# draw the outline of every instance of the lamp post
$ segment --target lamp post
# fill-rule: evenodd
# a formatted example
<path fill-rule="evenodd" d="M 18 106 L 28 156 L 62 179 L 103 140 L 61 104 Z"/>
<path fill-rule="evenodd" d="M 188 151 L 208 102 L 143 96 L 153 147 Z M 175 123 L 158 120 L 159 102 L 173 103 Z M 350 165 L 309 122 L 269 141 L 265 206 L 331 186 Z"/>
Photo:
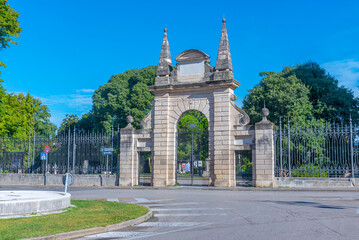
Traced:
<path fill-rule="evenodd" d="M 194 174 L 193 167 L 193 131 L 191 131 L 192 135 L 192 140 L 191 155 L 191 185 L 193 185 L 193 172 Z M 196 125 L 192 123 L 192 124 L 189 125 L 188 129 L 196 129 L 197 127 Z"/>

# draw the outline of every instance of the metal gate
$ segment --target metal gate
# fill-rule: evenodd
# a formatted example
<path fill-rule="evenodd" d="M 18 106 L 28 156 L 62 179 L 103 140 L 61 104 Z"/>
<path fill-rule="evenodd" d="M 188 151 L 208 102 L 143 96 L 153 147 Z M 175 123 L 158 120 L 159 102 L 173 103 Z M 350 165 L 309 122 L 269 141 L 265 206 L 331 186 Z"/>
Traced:
<path fill-rule="evenodd" d="M 235 152 L 236 166 L 236 180 L 237 186 L 252 186 L 252 150 L 241 150 Z"/>
<path fill-rule="evenodd" d="M 190 131 L 179 131 L 177 137 L 177 147 L 176 176 L 176 180 L 177 184 L 182 185 L 208 185 L 209 173 L 208 150 L 208 132 Z"/>
<path fill-rule="evenodd" d="M 139 167 L 138 171 L 138 181 L 139 185 L 147 185 L 147 186 L 151 185 L 152 172 L 153 166 L 152 156 L 151 152 L 138 152 Z"/>

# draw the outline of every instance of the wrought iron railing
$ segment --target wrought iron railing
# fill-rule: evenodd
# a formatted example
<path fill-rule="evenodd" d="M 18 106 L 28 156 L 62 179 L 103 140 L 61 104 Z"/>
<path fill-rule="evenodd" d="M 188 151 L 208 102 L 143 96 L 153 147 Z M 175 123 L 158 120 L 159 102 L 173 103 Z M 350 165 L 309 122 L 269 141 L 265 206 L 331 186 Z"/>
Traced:
<path fill-rule="evenodd" d="M 275 175 L 279 177 L 329 177 L 334 178 L 359 177 L 359 133 L 358 128 L 350 119 L 349 124 L 322 123 L 312 124 L 305 127 L 293 126 L 289 121 L 285 124 L 280 123 L 276 130 L 274 137 L 275 145 Z"/>
<path fill-rule="evenodd" d="M 12 137 L 0 136 L 0 173 L 58 173 L 72 172 L 78 174 L 115 174 L 118 170 L 120 138 L 119 131 L 114 131 L 106 133 L 85 133 L 75 131 L 61 134 L 54 137 L 48 136 L 40 136 L 33 134 L 22 137 Z M 50 146 L 50 152 L 48 155 L 47 161 L 41 160 L 41 154 L 46 146 Z M 112 155 L 104 155 L 101 148 L 113 148 Z"/>

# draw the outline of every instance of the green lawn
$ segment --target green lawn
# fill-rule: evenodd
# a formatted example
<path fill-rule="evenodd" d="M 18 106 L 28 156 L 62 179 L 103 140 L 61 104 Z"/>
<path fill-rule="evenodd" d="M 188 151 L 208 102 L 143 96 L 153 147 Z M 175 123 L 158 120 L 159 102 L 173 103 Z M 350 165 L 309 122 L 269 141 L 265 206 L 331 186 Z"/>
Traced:
<path fill-rule="evenodd" d="M 77 207 L 63 213 L 33 217 L 10 219 L 0 219 L 0 239 L 20 239 L 53 234 L 95 227 L 101 227 L 137 218 L 147 213 L 149 211 L 145 207 L 138 205 L 114 202 L 100 201 L 72 200 L 71 203 Z"/>

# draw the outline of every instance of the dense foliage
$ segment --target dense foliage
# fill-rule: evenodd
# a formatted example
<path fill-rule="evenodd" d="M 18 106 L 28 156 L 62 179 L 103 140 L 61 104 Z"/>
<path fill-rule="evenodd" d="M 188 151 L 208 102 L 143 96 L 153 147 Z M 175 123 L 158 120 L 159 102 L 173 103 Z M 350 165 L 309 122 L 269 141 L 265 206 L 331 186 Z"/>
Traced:
<path fill-rule="evenodd" d="M 243 102 L 243 108 L 249 115 L 252 123 L 258 122 L 261 118 L 260 111 L 263 106 L 264 102 L 270 111 L 269 119 L 277 125 L 280 117 L 285 118 L 289 117 L 293 123 L 301 125 L 308 124 L 308 120 L 319 121 L 339 122 L 344 120 L 348 121 L 350 113 L 354 121 L 358 121 L 359 99 L 354 97 L 353 92 L 343 86 L 338 86 L 338 80 L 331 76 L 322 68 L 317 63 L 310 62 L 294 67 L 286 67 L 279 73 L 269 72 L 259 73 L 264 77 L 259 84 L 249 91 Z"/>
<path fill-rule="evenodd" d="M 17 94 L 7 93 L 5 89 L 2 85 L 3 80 L 0 80 L 0 135 L 18 136 L 22 136 L 27 134 L 35 129 L 38 134 L 42 134 L 51 135 L 55 134 L 56 126 L 49 121 L 50 114 L 47 106 L 42 104 L 40 100 L 35 98 L 29 94 L 25 95 L 21 93 Z M 19 14 L 7 4 L 7 0 L 0 0 L 0 50 L 8 48 L 10 43 L 16 44 L 18 42 L 13 39 L 19 36 L 21 31 L 18 20 Z M 6 65 L 0 62 L 0 66 L 5 67 Z"/>
<path fill-rule="evenodd" d="M 321 68 L 318 63 L 312 62 L 308 62 L 297 66 L 294 70 L 295 75 L 309 88 L 309 99 L 314 108 L 313 115 L 316 119 L 325 119 L 332 122 L 348 121 L 350 113 L 352 115 L 353 121 L 359 120 L 359 99 L 354 97 L 353 91 L 343 86 L 339 86 L 338 80 L 326 72 L 325 69 Z"/>
<path fill-rule="evenodd" d="M 99 130 L 110 131 L 112 127 L 116 128 L 118 127 L 122 128 L 126 126 L 126 117 L 131 114 L 134 118 L 133 127 L 140 128 L 140 122 L 151 109 L 151 102 L 154 98 L 147 88 L 147 86 L 154 85 L 154 81 L 156 76 L 156 67 L 150 66 L 139 70 L 135 69 L 129 70 L 121 74 L 113 75 L 106 84 L 97 89 L 92 97 L 93 101 L 93 106 L 90 112 L 83 115 L 81 119 L 74 115 L 67 115 L 60 127 L 60 131 L 63 131 L 70 126 L 72 130 L 75 124 L 77 129 L 86 131 Z"/>
<path fill-rule="evenodd" d="M 205 160 L 208 156 L 208 121 L 204 114 L 198 111 L 194 110 L 190 110 L 185 113 L 181 118 L 178 123 L 177 129 L 179 133 L 178 136 L 178 143 L 177 152 L 180 158 L 182 156 L 184 157 L 189 156 L 192 152 L 192 132 L 193 134 L 193 154 L 198 156 L 200 160 Z M 190 124 L 195 124 L 197 128 L 189 129 Z"/>
<path fill-rule="evenodd" d="M 270 110 L 269 120 L 273 122 L 278 123 L 279 118 L 288 116 L 293 120 L 297 122 L 304 122 L 306 118 L 312 117 L 313 111 L 313 106 L 309 99 L 309 90 L 296 76 L 292 68 L 287 67 L 283 69 L 283 71 L 278 73 L 270 72 L 266 72 L 260 73 L 260 76 L 264 76 L 264 77 L 257 86 L 250 90 L 248 95 L 246 95 L 243 104 L 243 108 L 249 115 L 251 119 L 251 123 L 255 123 L 261 120 L 260 112 L 265 103 Z"/>
<path fill-rule="evenodd" d="M 7 0 L 0 0 L 0 50 L 4 49 L 10 46 L 9 44 L 11 43 L 15 44 L 18 42 L 14 40 L 14 37 L 18 37 L 19 36 L 21 32 L 21 28 L 19 27 L 18 16 L 19 18 L 19 13 L 17 12 L 7 4 Z M 0 66 L 1 66 L 5 67 L 6 65 L 0 62 Z"/>

